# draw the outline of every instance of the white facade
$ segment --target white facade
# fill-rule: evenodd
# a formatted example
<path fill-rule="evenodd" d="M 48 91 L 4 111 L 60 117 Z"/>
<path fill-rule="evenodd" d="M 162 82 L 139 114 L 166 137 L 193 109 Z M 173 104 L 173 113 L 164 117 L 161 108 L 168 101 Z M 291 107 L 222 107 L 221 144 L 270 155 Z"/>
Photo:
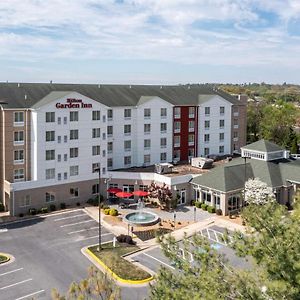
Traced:
<path fill-rule="evenodd" d="M 216 155 L 231 154 L 231 108 L 232 104 L 221 97 L 216 95 L 208 101 L 199 106 L 198 125 L 198 156 Z M 209 128 L 205 128 L 205 121 L 209 121 Z M 224 126 L 220 126 L 220 121 L 224 119 Z M 224 107 L 224 113 L 221 113 L 221 107 Z M 220 134 L 224 134 L 223 138 L 224 139 L 220 139 Z M 208 134 L 209 140 L 206 139 Z M 205 148 L 209 149 L 207 154 L 207 149 L 206 151 Z M 223 149 L 223 152 L 219 151 Z M 209 109 L 209 114 L 207 113 Z"/>

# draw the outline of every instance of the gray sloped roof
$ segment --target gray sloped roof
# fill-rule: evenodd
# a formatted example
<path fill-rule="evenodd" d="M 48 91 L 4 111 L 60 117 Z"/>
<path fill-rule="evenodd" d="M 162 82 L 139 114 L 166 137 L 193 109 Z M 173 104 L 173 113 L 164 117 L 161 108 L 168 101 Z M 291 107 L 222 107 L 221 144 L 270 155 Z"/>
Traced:
<path fill-rule="evenodd" d="M 264 152 L 272 152 L 284 150 L 285 149 L 281 147 L 274 143 L 267 140 L 262 139 L 258 141 L 242 147 L 244 149 L 252 150 Z"/>
<path fill-rule="evenodd" d="M 39 101 L 35 103 L 32 107 L 34 109 L 52 102 L 53 101 L 63 97 L 73 92 L 71 91 L 53 91 L 51 92 Z"/>
<path fill-rule="evenodd" d="M 296 182 L 300 182 L 300 162 L 289 159 L 284 159 L 273 161 L 265 161 L 253 159 L 247 159 L 246 164 L 246 181 L 250 178 L 259 178 L 269 186 L 272 187 L 276 187 L 286 185 L 288 179 Z M 217 190 L 227 192 L 244 188 L 245 168 L 245 162 L 243 158 L 238 158 L 233 160 L 233 161 L 222 166 L 217 167 L 209 172 L 205 174 L 195 177 L 191 181 L 191 183 Z"/>
<path fill-rule="evenodd" d="M 176 85 L 172 86 L 146 85 L 117 85 L 79 84 L 21 83 L 0 83 L 0 100 L 8 103 L 6 107 L 13 108 L 26 108 L 33 107 L 39 101 L 52 92 L 63 92 L 68 91 L 77 92 L 110 107 L 123 106 L 136 106 L 143 96 L 156 96 L 174 105 L 199 105 L 198 95 L 219 95 L 231 103 L 238 105 L 244 105 L 239 100 L 228 94 L 212 88 L 210 85 Z"/>

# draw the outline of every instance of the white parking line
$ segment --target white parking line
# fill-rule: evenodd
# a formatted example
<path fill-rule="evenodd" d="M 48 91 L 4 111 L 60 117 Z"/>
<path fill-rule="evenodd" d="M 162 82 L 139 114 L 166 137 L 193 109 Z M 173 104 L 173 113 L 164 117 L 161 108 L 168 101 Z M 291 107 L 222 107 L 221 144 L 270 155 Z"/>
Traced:
<path fill-rule="evenodd" d="M 92 220 L 88 220 L 80 222 L 74 223 L 63 225 L 59 226 L 61 227 L 64 228 L 62 227 L 67 227 L 81 224 L 91 222 L 95 222 L 95 220 L 91 219 Z"/>
<path fill-rule="evenodd" d="M 98 235 L 94 236 L 93 236 L 85 238 L 80 238 L 76 240 L 76 242 L 79 241 L 89 240 L 90 239 L 97 238 L 100 236 Z M 106 234 L 102 234 L 101 237 L 103 237 L 109 235 L 114 235 L 111 233 L 104 233 Z"/>
<path fill-rule="evenodd" d="M 20 269 L 17 269 L 10 271 L 0 274 L 0 276 L 2 276 L 12 273 L 22 270 L 24 269 L 22 268 L 18 268 Z"/>
<path fill-rule="evenodd" d="M 55 219 L 54 222 L 55 222 L 68 219 L 79 217 L 84 216 L 86 216 L 85 212 L 84 214 L 80 214 L 66 217 L 62 218 Z"/>
<path fill-rule="evenodd" d="M 86 229 L 78 230 L 76 231 L 70 232 L 67 234 L 71 234 L 83 232 L 95 229 L 98 229 L 98 226 L 94 227 L 93 227 Z"/>
<path fill-rule="evenodd" d="M 13 284 L 6 286 L 0 288 L 0 290 L 2 290 L 15 286 L 26 282 L 34 280 L 31 278 L 29 279 L 27 279 Z"/>
<path fill-rule="evenodd" d="M 36 292 L 20 297 L 15 299 L 16 300 L 20 300 L 25 299 L 29 297 L 31 297 L 35 295 L 39 294 L 43 292 L 45 292 L 45 290 L 41 290 Z"/>
<path fill-rule="evenodd" d="M 149 257 L 154 260 L 155 260 L 164 265 L 174 270 L 175 270 L 175 268 L 168 264 L 150 255 L 144 252 L 144 253 L 141 254 L 145 254 L 144 255 Z"/>
<path fill-rule="evenodd" d="M 206 228 L 209 240 L 210 239 L 211 239 L 210 235 L 209 230 L 210 229 Z"/>
<path fill-rule="evenodd" d="M 216 231 L 214 229 L 213 233 L 214 231 L 215 238 L 218 243 L 219 241 Z"/>

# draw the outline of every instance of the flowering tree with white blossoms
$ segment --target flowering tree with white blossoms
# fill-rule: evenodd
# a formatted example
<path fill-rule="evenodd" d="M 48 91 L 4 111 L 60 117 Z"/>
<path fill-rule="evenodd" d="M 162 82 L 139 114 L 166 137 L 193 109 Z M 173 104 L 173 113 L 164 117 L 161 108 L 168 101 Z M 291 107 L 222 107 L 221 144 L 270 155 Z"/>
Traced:
<path fill-rule="evenodd" d="M 269 203 L 275 201 L 275 196 L 272 190 L 272 188 L 268 187 L 266 183 L 261 181 L 258 177 L 253 179 L 249 179 L 245 184 L 245 202 L 249 204 L 264 204 Z"/>

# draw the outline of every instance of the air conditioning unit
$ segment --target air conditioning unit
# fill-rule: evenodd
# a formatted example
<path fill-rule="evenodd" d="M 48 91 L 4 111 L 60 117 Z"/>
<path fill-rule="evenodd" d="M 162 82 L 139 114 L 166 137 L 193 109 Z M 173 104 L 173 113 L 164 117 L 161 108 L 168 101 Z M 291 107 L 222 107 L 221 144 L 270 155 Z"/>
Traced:
<path fill-rule="evenodd" d="M 172 169 L 174 166 L 172 164 L 168 163 L 162 163 L 158 164 L 155 164 L 155 172 L 159 174 L 163 174 L 172 173 Z"/>

